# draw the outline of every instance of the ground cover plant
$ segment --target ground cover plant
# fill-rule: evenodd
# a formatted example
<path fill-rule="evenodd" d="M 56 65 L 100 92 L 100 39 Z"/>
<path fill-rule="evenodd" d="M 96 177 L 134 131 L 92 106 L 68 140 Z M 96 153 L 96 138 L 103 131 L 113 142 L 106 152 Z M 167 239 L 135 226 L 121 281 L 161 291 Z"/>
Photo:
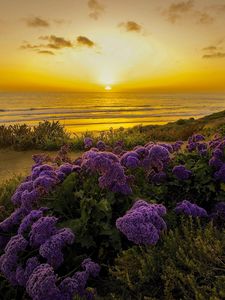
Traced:
<path fill-rule="evenodd" d="M 225 299 L 225 241 L 224 237 L 225 221 L 225 138 L 218 134 L 209 139 L 200 134 L 193 134 L 185 143 L 179 140 L 171 143 L 148 141 L 129 150 L 122 140 L 115 141 L 113 147 L 102 140 L 97 141 L 87 136 L 82 142 L 84 154 L 73 162 L 69 155 L 69 147 L 64 146 L 55 159 L 42 155 L 33 156 L 34 164 L 28 177 L 16 179 L 0 187 L 2 194 L 0 198 L 1 211 L 0 234 L 0 295 L 4 295 L 4 299 L 33 299 L 37 300 L 60 299 L 193 299 Z"/>

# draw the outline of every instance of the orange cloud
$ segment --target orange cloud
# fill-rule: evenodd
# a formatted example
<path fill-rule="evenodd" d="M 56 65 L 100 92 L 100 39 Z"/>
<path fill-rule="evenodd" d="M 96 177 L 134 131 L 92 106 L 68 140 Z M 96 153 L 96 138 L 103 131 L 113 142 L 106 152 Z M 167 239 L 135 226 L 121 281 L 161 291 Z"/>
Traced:
<path fill-rule="evenodd" d="M 67 40 L 62 37 L 58 37 L 54 35 L 49 35 L 51 36 L 43 36 L 39 37 L 39 39 L 48 41 L 50 43 L 45 46 L 48 48 L 56 49 L 67 48 L 72 48 L 73 46 L 72 42 L 69 40 Z"/>
<path fill-rule="evenodd" d="M 91 48 L 95 46 L 95 43 L 91 40 L 88 38 L 84 36 L 78 36 L 76 42 L 77 40 L 77 45 L 80 46 L 85 46 Z"/>
<path fill-rule="evenodd" d="M 202 51 L 206 52 L 207 53 L 203 55 L 202 58 L 207 59 L 224 58 L 225 58 L 225 49 L 224 51 L 223 47 L 220 47 L 212 45 L 213 46 L 209 46 L 202 49 Z"/>
<path fill-rule="evenodd" d="M 32 27 L 49 27 L 50 25 L 50 23 L 46 20 L 39 17 L 33 17 L 25 19 L 25 21 L 27 25 L 27 26 Z"/>
<path fill-rule="evenodd" d="M 189 0 L 187 1 L 182 1 L 174 3 L 171 4 L 163 13 L 166 17 L 169 22 L 173 23 L 173 24 L 177 22 L 177 20 L 181 18 L 182 16 L 183 15 L 189 12 L 193 9 L 194 3 L 194 1 L 193 0 Z"/>
<path fill-rule="evenodd" d="M 118 26 L 123 28 L 128 32 L 141 32 L 142 28 L 142 26 L 134 21 L 130 21 L 126 22 L 123 22 L 118 25 Z"/>
<path fill-rule="evenodd" d="M 53 55 L 55 55 L 55 53 L 51 51 L 47 50 L 41 50 L 37 52 L 40 54 Z"/>
<path fill-rule="evenodd" d="M 89 0 L 88 2 L 88 6 L 90 10 L 90 12 L 89 17 L 94 19 L 97 20 L 98 20 L 100 16 L 101 16 L 105 9 L 104 5 L 103 5 L 96 0 Z"/>

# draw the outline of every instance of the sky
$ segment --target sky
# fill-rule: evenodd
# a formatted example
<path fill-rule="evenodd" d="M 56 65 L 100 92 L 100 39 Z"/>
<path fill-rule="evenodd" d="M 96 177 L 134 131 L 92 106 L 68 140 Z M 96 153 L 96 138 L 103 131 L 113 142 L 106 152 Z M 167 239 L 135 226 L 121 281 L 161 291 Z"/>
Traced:
<path fill-rule="evenodd" d="M 106 89 L 113 91 L 190 92 L 216 92 L 225 91 L 225 0 L 102 0 L 0 0 L 0 91 L 102 91 Z"/>

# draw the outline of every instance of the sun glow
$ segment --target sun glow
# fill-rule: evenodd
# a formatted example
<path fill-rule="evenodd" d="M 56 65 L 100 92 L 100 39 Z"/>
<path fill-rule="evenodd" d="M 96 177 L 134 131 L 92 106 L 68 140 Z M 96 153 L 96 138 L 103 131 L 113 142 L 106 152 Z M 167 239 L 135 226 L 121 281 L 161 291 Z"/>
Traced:
<path fill-rule="evenodd" d="M 112 90 L 112 87 L 108 85 L 106 87 L 105 85 L 105 90 L 108 91 Z"/>

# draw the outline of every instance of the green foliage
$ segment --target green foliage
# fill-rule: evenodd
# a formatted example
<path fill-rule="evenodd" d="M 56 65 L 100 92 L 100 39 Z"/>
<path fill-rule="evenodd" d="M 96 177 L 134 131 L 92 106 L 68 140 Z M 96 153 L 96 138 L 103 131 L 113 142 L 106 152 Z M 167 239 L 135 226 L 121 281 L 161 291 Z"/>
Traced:
<path fill-rule="evenodd" d="M 135 246 L 125 251 L 116 259 L 115 266 L 111 271 L 112 275 L 118 282 L 118 290 L 126 288 L 127 294 L 127 299 L 166 299 L 170 300 L 177 299 L 183 299 L 190 300 L 195 299 L 202 300 L 206 299 L 217 300 L 225 298 L 225 246 L 224 231 L 220 232 L 209 223 L 205 227 L 198 222 L 195 222 L 190 219 L 181 222 L 180 226 L 168 232 L 163 238 L 161 242 L 154 247 L 141 247 Z"/>
<path fill-rule="evenodd" d="M 225 111 L 210 115 L 198 120 L 191 118 L 187 120 L 183 119 L 163 125 L 149 125 L 145 126 L 139 125 L 126 129 L 122 127 L 115 130 L 112 128 L 107 131 L 103 131 L 98 133 L 88 132 L 78 135 L 75 133 L 72 135 L 68 134 L 63 126 L 58 121 L 54 122 L 44 121 L 39 123 L 37 126 L 31 127 L 25 124 L 19 125 L 19 124 L 7 126 L 3 125 L 0 126 L 0 148 L 7 147 L 12 147 L 17 150 L 35 149 L 50 150 L 58 150 L 62 145 L 66 143 L 70 145 L 71 149 L 76 150 L 84 150 L 83 140 L 86 136 L 93 138 L 95 144 L 99 140 L 103 140 L 109 147 L 113 147 L 117 141 L 122 140 L 126 149 L 130 149 L 139 144 L 143 145 L 149 141 L 163 141 L 172 142 L 178 140 L 187 140 L 188 137 L 195 133 L 205 134 L 206 136 L 210 136 L 217 132 L 224 135 L 224 128 L 225 124 L 224 117 Z"/>
<path fill-rule="evenodd" d="M 115 226 L 115 222 L 117 218 L 124 214 L 126 210 L 130 207 L 132 200 L 130 197 L 119 195 L 99 189 L 97 177 L 92 174 L 92 176 L 85 174 L 77 174 L 73 173 L 66 178 L 66 179 L 49 197 L 45 198 L 43 205 L 47 205 L 52 210 L 54 215 L 60 217 L 60 226 L 65 227 L 69 227 L 74 231 L 76 238 L 76 245 L 77 253 L 80 254 L 84 253 L 97 257 L 98 261 L 108 262 L 112 260 L 121 248 L 121 236 Z"/>
<path fill-rule="evenodd" d="M 167 180 L 161 184 L 156 184 L 152 183 L 150 177 L 149 180 L 144 169 L 138 169 L 133 172 L 134 179 L 133 190 L 134 198 L 136 197 L 150 200 L 154 199 L 157 203 L 163 203 L 168 208 L 174 208 L 177 202 L 183 201 L 185 199 L 196 203 L 209 211 L 212 209 L 217 202 L 224 201 L 225 197 L 225 191 L 224 184 L 213 180 L 215 170 L 209 166 L 209 155 L 203 156 L 201 157 L 197 152 L 190 153 L 186 151 L 182 151 L 173 158 L 166 169 L 167 176 Z M 178 180 L 172 173 L 173 166 L 184 164 L 188 170 L 192 171 L 193 176 L 187 180 Z"/>
<path fill-rule="evenodd" d="M 70 138 L 69 134 L 65 131 L 64 127 L 57 121 L 57 122 L 42 121 L 36 126 L 32 128 L 25 124 L 21 125 L 16 124 L 16 125 L 5 126 L 5 125 L 0 126 L 0 147 L 12 147 L 16 150 L 38 149 L 47 150 L 55 150 L 60 148 L 65 143 L 69 142 Z"/>
<path fill-rule="evenodd" d="M 14 192 L 19 184 L 22 180 L 22 178 L 18 176 L 1 183 L 0 188 L 0 222 L 6 218 L 14 209 L 14 207 L 11 201 L 11 198 Z"/>

